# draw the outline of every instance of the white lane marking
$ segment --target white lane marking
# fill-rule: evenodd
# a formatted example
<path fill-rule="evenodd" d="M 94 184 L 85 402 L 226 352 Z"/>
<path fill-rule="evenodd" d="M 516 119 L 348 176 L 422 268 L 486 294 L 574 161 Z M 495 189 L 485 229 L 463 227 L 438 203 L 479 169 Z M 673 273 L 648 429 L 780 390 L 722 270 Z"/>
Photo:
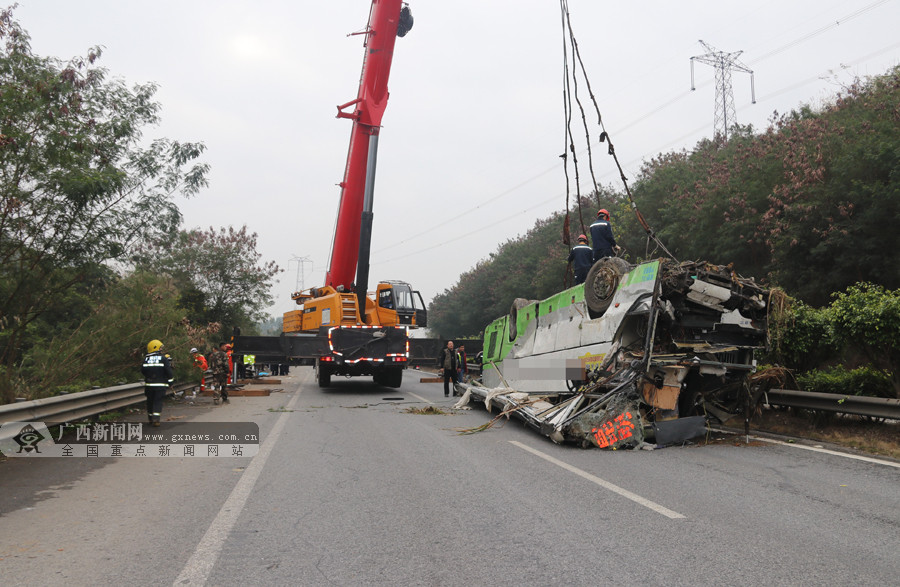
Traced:
<path fill-rule="evenodd" d="M 276 422 L 259 452 L 249 465 L 214 519 L 189 560 L 174 582 L 172 586 L 193 585 L 205 585 L 226 541 L 242 510 L 276 443 L 293 407 L 297 402 L 302 392 L 299 385 L 298 390 Z M 301 385 L 306 383 L 310 376 L 303 378 Z"/>
<path fill-rule="evenodd" d="M 410 392 L 405 392 L 409 395 L 425 403 L 429 404 L 433 404 L 433 402 L 422 397 L 414 393 Z"/>
<path fill-rule="evenodd" d="M 799 444 L 791 443 L 759 437 L 751 436 L 754 440 L 785 446 L 833 455 L 892 467 L 900 468 L 900 463 L 897 463 L 864 456 L 850 454 L 818 447 L 810 446 Z"/>
<path fill-rule="evenodd" d="M 550 462 L 582 477 L 600 486 L 672 519 L 685 519 L 686 516 L 676 512 L 604 480 L 589 473 L 517 441 L 510 441 L 513 445 L 517 446 Z"/>

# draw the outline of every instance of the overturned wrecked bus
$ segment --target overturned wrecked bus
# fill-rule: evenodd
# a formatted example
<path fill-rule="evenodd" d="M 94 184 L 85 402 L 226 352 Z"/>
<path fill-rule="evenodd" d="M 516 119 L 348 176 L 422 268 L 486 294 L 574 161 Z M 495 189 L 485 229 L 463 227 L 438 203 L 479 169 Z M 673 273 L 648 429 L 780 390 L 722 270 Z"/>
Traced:
<path fill-rule="evenodd" d="M 665 445 L 704 435 L 709 419 L 722 422 L 747 411 L 754 400 L 747 379 L 756 369 L 754 352 L 766 346 L 768 292 L 751 279 L 740 277 L 729 267 L 702 262 L 682 262 L 660 259 L 633 265 L 616 257 L 602 259 L 593 266 L 585 282 L 541 301 L 517 299 L 508 313 L 485 328 L 482 384 L 457 386 L 461 406 L 474 397 L 519 418 L 554 441 L 606 448 L 645 447 Z"/>

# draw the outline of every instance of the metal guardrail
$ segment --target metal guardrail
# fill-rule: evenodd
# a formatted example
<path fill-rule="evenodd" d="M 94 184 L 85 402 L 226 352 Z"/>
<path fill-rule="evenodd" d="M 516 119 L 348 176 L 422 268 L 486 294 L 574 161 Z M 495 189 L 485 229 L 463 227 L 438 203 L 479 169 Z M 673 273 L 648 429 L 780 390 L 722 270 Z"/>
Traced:
<path fill-rule="evenodd" d="M 109 411 L 118 409 L 145 401 L 144 384 L 140 382 L 39 399 L 0 406 L 0 423 L 41 421 L 46 422 L 73 422 Z M 200 385 L 196 383 L 183 383 L 171 386 L 169 393 L 189 390 Z"/>
<path fill-rule="evenodd" d="M 854 396 L 780 389 L 772 389 L 765 392 L 764 399 L 766 404 L 831 412 L 900 420 L 900 399 L 893 399 L 859 396 Z"/>
<path fill-rule="evenodd" d="M 143 383 L 128 384 L 0 406 L 0 423 L 36 421 L 51 422 L 72 422 L 139 403 L 145 400 Z M 900 420 L 900 399 L 892 399 L 831 394 L 779 389 L 771 389 L 766 392 L 764 399 L 766 404 Z M 170 393 L 185 391 L 197 387 L 198 383 L 183 383 L 172 386 Z"/>

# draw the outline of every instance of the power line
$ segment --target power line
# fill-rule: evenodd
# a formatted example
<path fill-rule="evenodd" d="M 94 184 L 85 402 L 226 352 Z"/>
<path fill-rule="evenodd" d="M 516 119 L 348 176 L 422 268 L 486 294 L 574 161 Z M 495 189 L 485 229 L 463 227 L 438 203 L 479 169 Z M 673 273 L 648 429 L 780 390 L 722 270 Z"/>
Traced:
<path fill-rule="evenodd" d="M 454 221 L 480 209 L 484 206 L 510 194 L 522 187 L 557 169 L 560 165 L 554 165 L 535 175 L 503 191 L 497 195 L 453 217 L 446 220 L 442 220 L 441 225 L 450 224 Z M 373 252 L 379 253 L 401 245 L 415 238 L 431 233 L 437 227 L 431 227 L 423 231 L 409 236 L 398 242 Z"/>
<path fill-rule="evenodd" d="M 785 87 L 761 97 L 759 101 L 765 101 L 787 92 L 795 89 L 812 82 L 821 80 L 823 75 L 830 73 L 830 69 L 821 73 Z M 900 48 L 900 41 L 848 62 L 840 64 L 841 67 L 846 67 L 851 65 L 855 65 L 887 52 L 896 48 Z"/>
<path fill-rule="evenodd" d="M 376 253 L 383 252 L 407 243 L 414 239 L 431 233 L 440 226 L 451 225 L 453 221 L 479 210 L 485 206 L 511 194 L 523 187 L 559 168 L 563 163 L 556 163 L 535 175 L 509 188 L 471 208 L 449 219 L 380 249 Z M 756 64 L 810 39 L 828 30 L 858 17 L 891 0 L 878 0 L 866 6 L 840 17 L 832 23 L 795 39 L 749 62 Z M 627 123 L 616 131 L 620 133 L 628 130 L 661 111 L 668 108 L 687 97 L 692 92 L 684 91 L 642 115 Z M 638 157 L 626 165 L 626 168 L 642 160 L 649 154 L 658 152 L 702 131 L 704 125 Z M 817 80 L 823 74 L 820 74 L 765 95 L 759 101 L 764 101 Z M 857 63 L 878 55 L 900 46 L 900 42 L 847 63 Z M 428 247 L 406 255 L 382 262 L 388 262 L 409 257 L 423 251 L 432 250 L 437 247 Z M 464 237 L 492 228 L 487 226 L 467 233 Z M 614 170 L 599 175 L 599 180 L 616 174 Z M 713 81 L 700 82 L 696 87 L 704 87 Z M 552 199 L 541 202 L 529 209 L 548 203 Z M 500 222 L 504 222 L 518 215 L 508 217 Z M 453 242 L 463 237 L 457 237 L 448 242 Z"/>
<path fill-rule="evenodd" d="M 751 63 L 757 63 L 782 52 L 796 45 L 806 41 L 830 29 L 845 23 L 891 0 L 877 0 L 877 1 L 837 19 L 833 22 L 794 40 L 788 43 L 770 51 L 751 61 Z"/>
<path fill-rule="evenodd" d="M 450 239 L 428 247 L 416 250 L 405 255 L 382 261 L 372 262 L 373 265 L 392 262 L 400 260 L 445 246 L 445 245 L 462 239 L 485 230 L 496 228 L 499 225 L 514 219 L 541 206 L 559 199 L 560 195 L 554 195 L 553 197 L 538 203 L 528 208 L 499 220 L 495 219 L 489 224 Z"/>
<path fill-rule="evenodd" d="M 452 243 L 481 232 L 495 228 L 499 225 L 514 219 L 521 215 L 560 198 L 560 195 L 555 195 L 528 208 L 500 219 L 495 219 L 489 224 L 424 249 L 418 249 L 405 255 L 386 260 L 373 263 L 378 264 L 387 263 L 408 258 L 440 247 L 448 243 Z M 644 160 L 651 153 L 657 153 L 701 132 L 707 125 L 703 124 L 678 137 L 667 142 L 637 157 L 626 163 L 625 167 L 629 167 Z M 821 75 L 829 72 L 826 71 L 761 97 L 758 101 L 764 102 L 785 92 L 821 79 Z M 846 63 L 849 64 L 856 64 L 896 48 L 900 47 L 900 41 L 876 51 Z M 508 190 L 500 195 L 506 195 L 511 191 L 520 187 L 556 168 L 562 164 L 557 164 L 544 172 Z M 617 174 L 614 169 L 600 175 L 600 180 Z M 423 234 L 430 232 L 430 230 L 422 233 Z"/>

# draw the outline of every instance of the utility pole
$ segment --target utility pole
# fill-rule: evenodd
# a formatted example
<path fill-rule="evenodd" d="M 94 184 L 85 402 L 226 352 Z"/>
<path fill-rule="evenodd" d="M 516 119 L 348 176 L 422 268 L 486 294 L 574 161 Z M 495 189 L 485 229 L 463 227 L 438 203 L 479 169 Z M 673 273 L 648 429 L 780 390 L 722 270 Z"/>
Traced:
<path fill-rule="evenodd" d="M 300 257 L 295 255 L 289 260 L 289 264 L 296 262 L 297 264 L 297 277 L 295 287 L 295 291 L 299 292 L 305 290 L 304 277 L 305 274 L 304 269 L 304 264 L 309 263 L 312 271 L 314 268 L 314 263 L 308 256 Z"/>
<path fill-rule="evenodd" d="M 731 77 L 731 71 L 736 70 L 750 74 L 752 103 L 756 104 L 753 71 L 737 59 L 744 51 L 729 53 L 717 50 L 700 39 L 701 44 L 707 50 L 706 54 L 691 57 L 691 91 L 695 90 L 694 77 L 694 60 L 715 67 L 716 95 L 714 121 L 714 137 L 716 141 L 724 143 L 727 139 L 729 128 L 737 123 L 733 95 Z"/>

